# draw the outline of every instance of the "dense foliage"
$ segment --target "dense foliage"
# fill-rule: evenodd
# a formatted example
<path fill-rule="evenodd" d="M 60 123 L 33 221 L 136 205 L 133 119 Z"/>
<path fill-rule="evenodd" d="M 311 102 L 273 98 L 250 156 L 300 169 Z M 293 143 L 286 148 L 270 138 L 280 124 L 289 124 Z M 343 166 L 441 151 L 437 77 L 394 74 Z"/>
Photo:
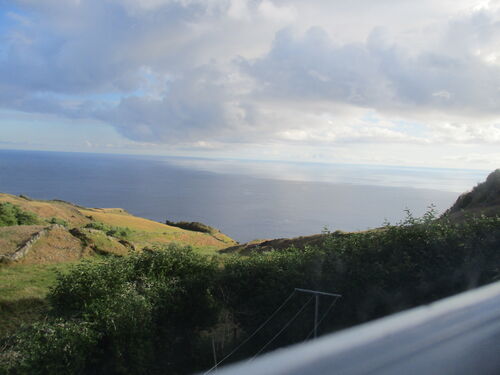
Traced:
<path fill-rule="evenodd" d="M 3 202 L 5 203 L 0 203 L 0 226 L 29 225 L 39 224 L 40 220 L 35 214 L 23 210 L 19 207 L 8 202 Z"/>
<path fill-rule="evenodd" d="M 255 255 L 249 258 L 238 257 L 227 260 L 219 281 L 220 297 L 231 310 L 236 321 L 245 332 L 253 332 L 288 294 L 297 287 L 327 291 L 344 295 L 335 307 L 334 313 L 327 316 L 320 329 L 324 332 L 353 325 L 407 308 L 429 302 L 492 281 L 499 275 L 500 257 L 500 220 L 496 218 L 476 218 L 459 225 L 443 220 L 436 220 L 430 211 L 422 220 L 409 217 L 398 225 L 389 225 L 379 230 L 352 234 L 332 233 L 322 246 L 308 248 L 304 250 L 292 249 Z M 282 314 L 245 347 L 247 354 L 255 353 L 307 300 L 308 296 L 297 295 L 289 306 L 289 310 Z M 311 306 L 270 348 L 289 343 L 303 340 L 310 335 L 313 311 Z M 331 303 L 328 299 L 323 299 L 320 306 L 320 316 L 326 311 Z"/>
<path fill-rule="evenodd" d="M 165 224 L 187 230 L 205 233 L 213 234 L 217 232 L 218 232 L 218 230 L 212 227 L 207 225 L 200 222 L 189 222 L 183 221 L 175 222 L 167 220 L 166 219 Z"/>
<path fill-rule="evenodd" d="M 472 218 L 459 224 L 436 218 L 430 212 L 419 220 L 409 215 L 405 221 L 376 230 L 352 234 L 332 233 L 321 246 L 256 254 L 249 257 L 233 257 L 211 260 L 188 249 L 171 246 L 163 250 L 149 251 L 124 258 L 107 259 L 102 263 L 81 263 L 68 274 L 61 275 L 49 298 L 53 311 L 53 320 L 30 327 L 6 342 L 3 368 L 10 373 L 104 373 L 127 374 L 152 373 L 189 373 L 211 365 L 212 347 L 207 338 L 214 336 L 219 359 L 252 333 L 295 288 L 310 288 L 343 294 L 334 309 L 322 322 L 320 328 L 323 333 L 363 322 L 406 308 L 422 304 L 496 280 L 500 274 L 500 218 Z M 232 359 L 256 354 L 311 297 L 296 292 L 282 311 L 244 345 Z M 313 309 L 311 302 L 298 317 L 266 350 L 303 340 L 311 334 Z M 325 296 L 320 305 L 320 316 L 327 312 L 330 302 Z"/>
<path fill-rule="evenodd" d="M 58 283 L 48 296 L 52 307 L 53 320 L 32 327 L 27 331 L 19 334 L 7 344 L 16 355 L 5 355 L 3 368 L 10 373 L 87 373 L 106 374 L 177 373 L 197 362 L 197 351 L 193 349 L 200 330 L 214 324 L 217 316 L 218 307 L 210 293 L 217 266 L 214 262 L 195 254 L 192 250 L 172 246 L 164 250 L 150 251 L 124 258 L 109 258 L 100 263 L 83 262 L 74 267 L 71 272 L 59 276 Z M 56 353 L 61 350 L 59 358 Z"/>

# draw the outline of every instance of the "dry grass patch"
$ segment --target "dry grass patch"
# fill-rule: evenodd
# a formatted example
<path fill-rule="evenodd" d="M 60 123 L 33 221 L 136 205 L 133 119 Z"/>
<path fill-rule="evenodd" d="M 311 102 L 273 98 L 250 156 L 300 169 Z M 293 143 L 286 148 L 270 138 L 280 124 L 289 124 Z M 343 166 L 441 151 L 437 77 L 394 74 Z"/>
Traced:
<path fill-rule="evenodd" d="M 0 255 L 9 254 L 13 253 L 21 246 L 25 243 L 35 234 L 42 230 L 45 226 L 35 225 L 24 225 L 20 226 L 16 226 L 0 227 Z"/>
<path fill-rule="evenodd" d="M 81 242 L 66 230 L 62 228 L 57 227 L 52 229 L 35 243 L 29 252 L 25 257 L 18 261 L 21 264 L 42 264 L 66 262 L 73 262 L 79 260 L 83 254 L 83 250 Z"/>
<path fill-rule="evenodd" d="M 192 246 L 198 248 L 206 246 L 215 249 L 220 249 L 235 244 L 233 240 L 221 233 L 217 233 L 214 235 L 198 232 L 186 230 L 150 220 L 130 215 L 123 210 L 116 213 L 116 209 L 93 209 L 85 210 L 81 209 L 82 213 L 96 221 L 101 222 L 109 226 L 129 228 L 132 232 L 127 239 L 137 245 L 139 249 L 160 245 L 168 244 L 173 242 Z"/>
<path fill-rule="evenodd" d="M 152 232 L 172 232 L 181 231 L 181 229 L 168 226 L 167 225 L 150 220 L 130 215 L 124 211 L 121 213 L 116 213 L 106 212 L 106 209 L 90 209 L 86 210 L 82 209 L 80 211 L 87 216 L 91 216 L 93 220 L 99 221 L 110 226 L 121 227 L 127 227 L 133 230 Z"/>
<path fill-rule="evenodd" d="M 183 229 L 132 215 L 122 208 L 86 208 L 62 201 L 57 200 L 49 201 L 34 200 L 7 194 L 0 194 L 0 202 L 9 202 L 17 206 L 21 209 L 35 214 L 49 224 L 54 217 L 70 229 L 75 228 L 82 230 L 90 223 L 102 223 L 108 227 L 129 229 L 133 232 L 126 235 L 126 240 L 132 243 L 139 249 L 173 243 L 193 246 L 193 248 L 213 251 L 237 244 L 232 239 L 220 232 L 215 232 L 210 234 Z M 60 229 L 59 232 L 55 232 L 39 240 L 23 262 L 28 263 L 44 263 L 64 261 L 73 261 L 82 257 L 82 245 L 66 231 Z M 90 235 L 88 243 L 84 241 L 89 247 L 86 251 L 91 248 L 118 255 L 126 255 L 129 248 L 110 236 L 121 237 L 114 234 L 98 233 L 84 232 Z M 0 242 L 0 248 L 11 250 L 27 236 L 20 235 L 17 239 L 13 231 Z"/>
<path fill-rule="evenodd" d="M 133 216 L 124 209 L 122 208 L 94 208 L 90 210 L 104 213 L 119 214 L 124 215 Z"/>
<path fill-rule="evenodd" d="M 189 245 L 196 249 L 208 248 L 212 251 L 221 249 L 236 243 L 233 241 L 228 243 L 220 240 L 209 234 L 184 230 L 180 229 L 179 231 L 158 233 L 159 232 L 133 232 L 130 236 L 130 241 L 136 244 L 141 248 L 147 247 L 162 246 L 167 244 L 174 243 L 185 245 Z"/>

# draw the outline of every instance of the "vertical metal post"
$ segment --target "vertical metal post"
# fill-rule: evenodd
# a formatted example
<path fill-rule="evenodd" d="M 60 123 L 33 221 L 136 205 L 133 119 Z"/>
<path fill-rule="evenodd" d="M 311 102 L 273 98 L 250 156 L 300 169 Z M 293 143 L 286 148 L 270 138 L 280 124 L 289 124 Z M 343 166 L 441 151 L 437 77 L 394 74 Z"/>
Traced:
<path fill-rule="evenodd" d="M 339 294 L 329 293 L 318 291 L 306 289 L 299 288 L 295 288 L 295 291 L 313 294 L 315 297 L 315 306 L 314 323 L 314 327 L 313 331 L 314 333 L 314 338 L 317 338 L 318 331 L 319 303 L 319 299 L 320 295 L 328 296 L 338 298 L 342 297 L 343 296 Z"/>
<path fill-rule="evenodd" d="M 316 292 L 315 297 L 315 306 L 314 325 L 314 338 L 318 337 L 317 336 L 318 321 L 319 303 L 319 296 Z"/>
<path fill-rule="evenodd" d="M 214 336 L 212 336 L 212 346 L 213 352 L 214 364 L 215 362 L 214 367 L 216 373 L 217 371 L 217 363 L 218 365 L 217 361 L 216 352 Z"/>

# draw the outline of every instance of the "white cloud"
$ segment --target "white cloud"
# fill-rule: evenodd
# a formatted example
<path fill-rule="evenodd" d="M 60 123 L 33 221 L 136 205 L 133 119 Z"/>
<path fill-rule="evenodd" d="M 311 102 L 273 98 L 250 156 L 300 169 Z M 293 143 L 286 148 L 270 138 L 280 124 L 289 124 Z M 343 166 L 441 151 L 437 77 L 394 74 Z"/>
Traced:
<path fill-rule="evenodd" d="M 268 0 L 264 0 L 260 2 L 257 8 L 260 13 L 265 17 L 278 22 L 284 22 L 286 23 L 294 21 L 297 17 L 297 14 L 295 8 L 290 6 L 279 6 L 275 5 L 272 1 Z"/>
<path fill-rule="evenodd" d="M 433 98 L 434 97 L 445 99 L 450 99 L 452 95 L 449 91 L 445 90 L 440 90 L 442 91 L 437 91 L 433 93 L 432 94 Z"/>
<path fill-rule="evenodd" d="M 479 2 L 466 0 L 422 1 L 411 3 L 393 0 L 336 2 L 321 0 L 114 0 L 48 1 L 18 0 L 7 15 L 13 22 L 1 39 L 6 42 L 0 62 L 0 107 L 19 111 L 54 114 L 61 117 L 97 119 L 111 125 L 127 138 L 140 142 L 189 145 L 194 148 L 213 150 L 233 144 L 290 145 L 297 147 L 341 147 L 358 144 L 426 145 L 471 145 L 498 144 L 500 140 L 500 67 L 498 51 L 500 47 L 500 14 L 498 1 Z M 393 160 L 380 149 L 378 157 Z"/>

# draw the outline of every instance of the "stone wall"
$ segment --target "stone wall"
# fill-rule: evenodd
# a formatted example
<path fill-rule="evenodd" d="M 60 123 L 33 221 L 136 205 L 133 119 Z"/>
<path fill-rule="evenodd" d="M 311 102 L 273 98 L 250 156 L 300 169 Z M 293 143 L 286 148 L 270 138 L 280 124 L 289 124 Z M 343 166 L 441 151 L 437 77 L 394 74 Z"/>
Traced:
<path fill-rule="evenodd" d="M 10 254 L 0 255 L 0 263 L 8 263 L 19 260 L 27 255 L 35 243 L 41 238 L 46 235 L 52 230 L 56 228 L 61 228 L 66 229 L 62 225 L 56 224 L 52 224 L 54 225 L 49 226 L 34 234 L 24 243 L 17 248 L 16 251 Z"/>

